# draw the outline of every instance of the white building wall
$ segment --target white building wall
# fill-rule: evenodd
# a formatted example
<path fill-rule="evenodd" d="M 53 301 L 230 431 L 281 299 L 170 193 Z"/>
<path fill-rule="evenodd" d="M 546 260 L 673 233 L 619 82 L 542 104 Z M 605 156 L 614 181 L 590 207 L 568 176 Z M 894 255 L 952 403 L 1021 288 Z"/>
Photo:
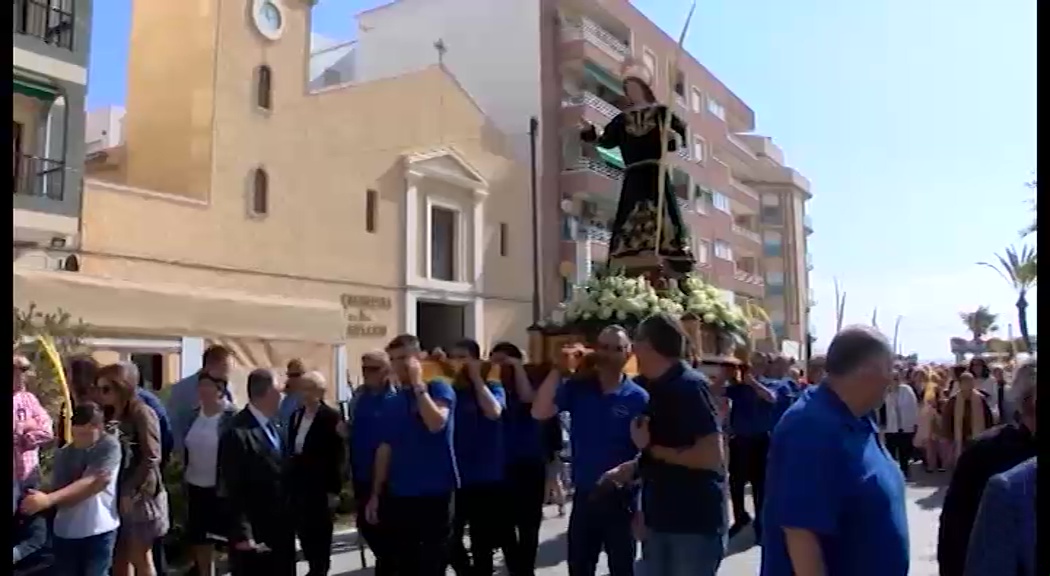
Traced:
<path fill-rule="evenodd" d="M 86 148 L 85 153 L 89 154 L 117 146 L 123 143 L 123 122 L 126 112 L 124 108 L 119 106 L 110 107 L 88 112 L 85 121 L 85 136 Z"/>
<path fill-rule="evenodd" d="M 443 63 L 499 129 L 505 133 L 522 161 L 528 161 L 529 149 L 528 127 L 529 117 L 540 115 L 540 0 L 401 0 L 359 15 L 356 63 L 357 82 L 365 82 L 421 69 L 439 62 L 434 43 L 441 38 L 447 48 Z"/>

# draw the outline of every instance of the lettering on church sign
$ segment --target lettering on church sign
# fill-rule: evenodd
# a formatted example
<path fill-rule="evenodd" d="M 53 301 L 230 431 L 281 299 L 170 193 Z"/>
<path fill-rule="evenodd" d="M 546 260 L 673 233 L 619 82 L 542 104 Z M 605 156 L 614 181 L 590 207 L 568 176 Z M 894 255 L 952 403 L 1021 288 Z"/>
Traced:
<path fill-rule="evenodd" d="M 385 337 L 387 333 L 387 325 L 378 321 L 373 316 L 375 311 L 386 311 L 392 308 L 391 298 L 386 297 L 348 294 L 343 294 L 340 298 L 347 322 L 346 335 L 349 338 Z"/>

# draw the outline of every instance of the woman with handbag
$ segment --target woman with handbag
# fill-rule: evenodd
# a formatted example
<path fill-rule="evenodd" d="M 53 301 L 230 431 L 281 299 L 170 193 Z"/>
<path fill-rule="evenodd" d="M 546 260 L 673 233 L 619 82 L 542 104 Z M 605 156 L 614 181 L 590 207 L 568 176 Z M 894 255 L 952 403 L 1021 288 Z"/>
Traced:
<path fill-rule="evenodd" d="M 97 390 L 109 418 L 117 424 L 124 458 L 118 479 L 119 512 L 121 524 L 118 534 L 112 576 L 129 576 L 133 567 L 135 576 L 158 576 L 151 552 L 154 541 L 164 536 L 169 528 L 168 502 L 160 468 L 161 456 L 160 426 L 156 414 L 136 396 L 136 389 L 139 379 L 138 368 L 128 361 L 104 366 L 98 373 Z"/>

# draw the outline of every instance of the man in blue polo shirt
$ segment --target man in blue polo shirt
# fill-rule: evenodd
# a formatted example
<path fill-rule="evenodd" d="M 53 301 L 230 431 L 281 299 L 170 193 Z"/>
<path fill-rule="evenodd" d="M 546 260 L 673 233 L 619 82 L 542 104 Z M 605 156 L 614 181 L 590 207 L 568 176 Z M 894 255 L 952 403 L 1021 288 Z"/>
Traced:
<path fill-rule="evenodd" d="M 388 417 L 386 413 L 397 392 L 391 381 L 391 369 L 389 357 L 383 350 L 363 354 L 361 362 L 363 384 L 355 390 L 349 406 L 349 466 L 357 511 L 356 522 L 360 533 L 375 556 L 375 575 L 386 576 L 392 573 L 391 541 L 387 521 L 371 522 L 365 510 L 371 496 L 377 450 L 382 442 L 383 430 Z"/>
<path fill-rule="evenodd" d="M 371 497 L 366 513 L 372 521 L 381 516 L 391 526 L 396 573 L 420 576 L 444 576 L 449 562 L 448 548 L 451 532 L 451 514 L 452 496 L 459 484 L 453 448 L 454 411 L 456 396 L 450 383 L 438 380 L 427 383 L 423 380 L 421 360 L 423 356 L 418 338 L 404 333 L 393 339 L 386 348 L 399 386 L 398 394 L 390 401 L 383 433 L 383 442 L 377 450 L 377 461 Z M 389 494 L 382 509 L 378 509 L 380 494 Z"/>
<path fill-rule="evenodd" d="M 721 435 L 707 377 L 686 365 L 684 353 L 688 345 L 688 339 L 678 320 L 666 314 L 650 316 L 639 325 L 635 341 L 635 352 L 650 401 L 646 416 L 635 423 L 632 434 L 635 445 L 643 452 L 636 466 L 642 481 L 642 507 L 646 532 L 643 542 L 643 563 L 646 576 L 715 576 L 724 556 L 727 522 L 725 510 L 725 466 Z M 632 461 L 607 474 L 606 478 L 621 486 L 629 480 Z"/>
<path fill-rule="evenodd" d="M 505 484 L 509 508 L 506 515 L 506 542 L 502 544 L 505 562 L 510 576 L 534 576 L 546 488 L 546 464 L 543 440 L 542 426 L 560 426 L 554 418 L 541 424 L 530 415 L 536 389 L 523 364 L 523 354 L 517 346 L 508 342 L 501 342 L 492 347 L 489 360 L 500 366 L 501 378 L 507 398 L 507 404 L 503 416 L 505 459 Z"/>
<path fill-rule="evenodd" d="M 493 573 L 493 555 L 506 526 L 505 515 L 507 508 L 503 485 L 505 460 L 503 431 L 501 418 L 506 405 L 506 397 L 502 383 L 487 381 L 487 375 L 481 373 L 480 347 L 475 340 L 464 339 L 454 345 L 450 352 L 450 359 L 463 365 L 463 370 L 455 382 L 454 449 L 461 484 L 455 495 L 451 555 L 452 566 L 458 576 Z M 470 552 L 469 556 L 463 541 L 468 524 L 470 532 Z"/>
<path fill-rule="evenodd" d="M 570 442 L 573 459 L 572 475 L 575 488 L 568 532 L 568 563 L 570 576 L 594 576 L 600 553 L 605 551 L 611 576 L 632 576 L 637 547 L 631 525 L 637 506 L 637 490 L 634 486 L 619 487 L 609 484 L 598 485 L 604 472 L 637 457 L 639 451 L 631 437 L 631 426 L 634 419 L 644 414 L 649 398 L 648 393 L 622 372 L 631 352 L 630 341 L 623 327 L 611 326 L 600 332 L 594 352 L 595 373 L 564 378 L 573 362 L 572 352 L 564 352 L 560 362 L 545 379 L 536 394 L 531 413 L 538 420 L 548 420 L 559 412 L 569 412 L 571 419 Z"/>
<path fill-rule="evenodd" d="M 757 540 L 761 534 L 761 512 L 765 490 L 766 463 L 771 433 L 775 422 L 777 393 L 765 383 L 770 381 L 764 377 L 769 364 L 763 354 L 754 354 L 750 366 L 743 370 L 740 380 L 731 382 L 725 389 L 725 395 L 730 401 L 729 427 L 731 431 L 728 443 L 729 455 L 728 469 L 730 498 L 732 503 L 733 523 L 729 531 L 730 539 L 753 521 L 745 507 L 745 487 L 750 484 L 756 519 L 753 525 Z"/>
<path fill-rule="evenodd" d="M 810 389 L 787 411 L 773 433 L 768 468 L 766 501 L 763 511 L 764 525 L 761 576 L 907 576 L 909 569 L 909 547 L 904 480 L 900 469 L 881 444 L 871 412 L 879 406 L 892 379 L 893 353 L 885 337 L 869 326 L 848 327 L 834 337 L 826 353 L 826 377 L 823 383 Z"/>

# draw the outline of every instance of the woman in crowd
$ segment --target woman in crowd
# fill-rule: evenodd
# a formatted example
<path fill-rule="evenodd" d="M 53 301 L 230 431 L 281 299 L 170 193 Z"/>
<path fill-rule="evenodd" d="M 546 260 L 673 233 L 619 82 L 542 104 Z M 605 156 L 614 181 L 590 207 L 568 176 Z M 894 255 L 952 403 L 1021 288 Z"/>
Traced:
<path fill-rule="evenodd" d="M 135 576 L 157 576 L 151 551 L 154 541 L 164 535 L 168 528 L 168 505 L 160 469 L 161 455 L 160 427 L 155 413 L 136 396 L 138 377 L 137 368 L 134 364 L 123 362 L 106 366 L 99 371 L 97 388 L 99 396 L 112 420 L 117 423 L 124 457 L 118 482 L 119 510 L 121 523 L 113 565 L 113 576 L 129 576 L 133 567 Z"/>
<path fill-rule="evenodd" d="M 944 396 L 937 383 L 931 381 L 928 371 L 915 371 L 919 380 L 926 380 L 922 385 L 923 394 L 915 445 L 924 455 L 925 472 L 943 471 L 947 465 L 947 453 L 945 441 L 942 435 L 941 413 L 944 403 Z"/>
<path fill-rule="evenodd" d="M 974 357 L 970 361 L 966 369 L 975 376 L 975 388 L 983 394 L 993 415 L 994 422 L 998 422 L 999 418 L 999 407 L 996 381 L 992 374 L 992 370 L 984 359 L 979 357 Z"/>
<path fill-rule="evenodd" d="M 188 506 L 187 535 L 198 576 L 212 576 L 214 572 L 213 554 L 216 537 L 225 534 L 227 528 L 221 500 L 217 492 L 218 470 L 217 462 L 219 441 L 228 424 L 236 413 L 234 406 L 225 399 L 225 384 L 203 373 L 197 380 L 199 405 L 185 421 L 192 423 L 180 443 L 184 448 L 184 476 Z"/>
<path fill-rule="evenodd" d="M 946 401 L 942 416 L 942 433 L 950 443 L 950 458 L 953 462 L 972 439 L 994 424 L 994 418 L 990 405 L 983 393 L 976 388 L 977 382 L 973 373 L 964 370 L 957 379 L 957 391 Z"/>
<path fill-rule="evenodd" d="M 16 354 L 13 358 L 13 444 L 15 477 L 18 481 L 35 483 L 39 461 L 39 448 L 54 439 L 52 420 L 35 395 L 26 389 L 32 366 L 26 357 Z"/>

